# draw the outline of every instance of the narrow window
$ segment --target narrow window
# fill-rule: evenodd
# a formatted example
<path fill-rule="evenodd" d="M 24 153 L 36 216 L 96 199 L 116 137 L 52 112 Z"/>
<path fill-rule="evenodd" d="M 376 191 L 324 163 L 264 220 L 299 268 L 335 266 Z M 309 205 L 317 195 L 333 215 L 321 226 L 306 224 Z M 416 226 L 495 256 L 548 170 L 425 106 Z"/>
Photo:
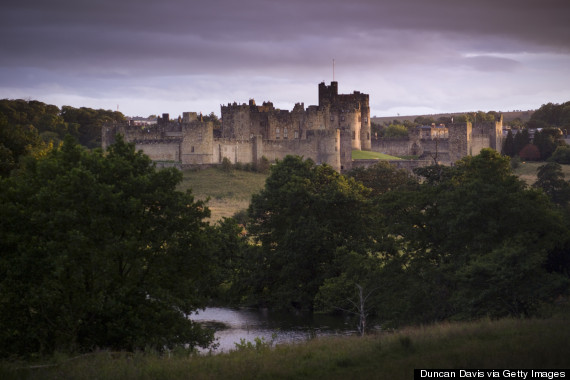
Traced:
<path fill-rule="evenodd" d="M 288 129 L 285 127 L 283 131 L 283 137 L 284 139 L 288 139 Z"/>
<path fill-rule="evenodd" d="M 275 131 L 276 140 L 277 139 L 281 138 L 280 137 L 280 130 L 278 126 Z"/>

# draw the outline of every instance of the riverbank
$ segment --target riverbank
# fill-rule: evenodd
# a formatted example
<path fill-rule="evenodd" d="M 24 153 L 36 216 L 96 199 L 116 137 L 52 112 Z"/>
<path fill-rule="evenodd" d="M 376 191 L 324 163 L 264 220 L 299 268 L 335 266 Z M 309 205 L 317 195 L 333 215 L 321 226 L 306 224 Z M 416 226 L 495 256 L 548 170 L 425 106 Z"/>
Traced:
<path fill-rule="evenodd" d="M 266 342 L 253 342 L 229 353 L 202 356 L 188 355 L 180 352 L 162 356 L 151 353 L 116 353 L 104 352 L 73 358 L 55 358 L 45 367 L 38 367 L 39 363 L 0 363 L 0 379 L 229 379 L 312 379 L 316 378 L 337 379 L 413 379 L 413 368 L 465 368 L 472 369 L 495 368 L 570 368 L 570 314 L 566 311 L 544 319 L 507 319 L 495 321 L 483 320 L 474 322 L 444 323 L 429 326 L 405 328 L 397 332 L 362 336 L 316 338 L 305 343 L 273 346 Z"/>

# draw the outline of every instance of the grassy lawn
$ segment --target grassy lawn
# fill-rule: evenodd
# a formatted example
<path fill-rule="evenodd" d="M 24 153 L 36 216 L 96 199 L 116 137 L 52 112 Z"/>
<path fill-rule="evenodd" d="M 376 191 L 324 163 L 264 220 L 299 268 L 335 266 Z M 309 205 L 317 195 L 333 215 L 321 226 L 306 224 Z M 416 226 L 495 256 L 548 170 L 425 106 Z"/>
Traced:
<path fill-rule="evenodd" d="M 518 168 L 514 169 L 514 173 L 527 183 L 527 184 L 532 185 L 536 180 L 537 169 L 541 166 L 545 164 L 545 162 L 533 162 L 530 161 L 526 162 L 521 162 Z M 561 165 L 566 181 L 570 180 L 570 165 Z"/>
<path fill-rule="evenodd" d="M 404 328 L 398 331 L 365 336 L 317 338 L 304 343 L 275 346 L 264 345 L 217 355 L 195 356 L 180 352 L 161 356 L 155 353 L 119 353 L 103 352 L 71 358 L 59 357 L 51 360 L 48 367 L 40 367 L 31 363 L 0 362 L 0 379 L 40 378 L 45 379 L 248 379 L 413 379 L 413 368 L 469 369 L 526 368 L 570 368 L 570 319 L 567 311 L 546 319 L 510 319 L 438 324 L 427 326 Z"/>
<path fill-rule="evenodd" d="M 390 160 L 400 160 L 400 158 L 376 152 L 370 151 L 353 150 L 352 153 L 352 159 L 369 159 Z"/>
<path fill-rule="evenodd" d="M 194 171 L 183 171 L 183 181 L 179 186 L 179 190 L 184 191 L 190 188 L 196 199 L 205 200 L 209 197 L 208 207 L 211 211 L 211 216 L 210 221 L 214 222 L 224 217 L 230 217 L 240 210 L 247 209 L 250 203 L 251 195 L 259 191 L 264 187 L 267 174 L 263 174 L 251 172 L 234 170 L 228 173 L 216 168 L 209 168 L 209 169 Z"/>

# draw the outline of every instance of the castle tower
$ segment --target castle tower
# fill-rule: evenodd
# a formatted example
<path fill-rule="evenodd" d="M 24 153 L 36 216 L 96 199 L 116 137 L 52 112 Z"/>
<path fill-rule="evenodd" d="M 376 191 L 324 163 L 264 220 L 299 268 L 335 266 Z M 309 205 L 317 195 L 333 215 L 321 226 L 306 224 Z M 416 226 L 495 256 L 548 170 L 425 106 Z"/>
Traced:
<path fill-rule="evenodd" d="M 371 131 L 370 116 L 369 95 L 356 91 L 352 94 L 338 94 L 338 82 L 334 81 L 328 86 L 323 82 L 319 84 L 319 108 L 329 115 L 326 118 L 329 128 L 339 128 L 344 131 L 348 131 L 350 137 L 352 149 L 359 150 L 363 149 L 366 150 L 371 150 Z"/>
<path fill-rule="evenodd" d="M 338 96 L 338 82 L 334 81 L 328 87 L 323 81 L 319 85 L 319 106 L 324 106 L 325 104 L 329 104 L 334 103 Z"/>
<path fill-rule="evenodd" d="M 371 124 L 370 117 L 369 96 L 366 94 L 362 94 L 363 98 L 361 104 L 361 113 L 360 117 L 361 123 L 360 127 L 361 129 L 361 150 L 371 150 Z"/>

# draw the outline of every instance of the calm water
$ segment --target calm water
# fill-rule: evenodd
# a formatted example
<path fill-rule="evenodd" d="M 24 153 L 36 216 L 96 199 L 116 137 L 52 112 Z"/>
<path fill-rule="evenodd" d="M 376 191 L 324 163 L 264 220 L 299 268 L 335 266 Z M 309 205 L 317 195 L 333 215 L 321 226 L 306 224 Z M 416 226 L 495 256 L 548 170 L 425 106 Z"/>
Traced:
<path fill-rule="evenodd" d="M 337 316 L 313 315 L 309 313 L 300 313 L 296 314 L 271 312 L 266 310 L 218 308 L 214 307 L 198 311 L 198 314 L 192 314 L 189 318 L 216 330 L 215 335 L 219 346 L 215 352 L 225 352 L 235 349 L 235 343 L 240 343 L 240 338 L 253 343 L 255 338 L 264 338 L 268 343 L 274 337 L 274 344 L 299 342 L 315 337 L 329 335 L 348 335 L 356 333 L 356 321 L 352 318 Z"/>

